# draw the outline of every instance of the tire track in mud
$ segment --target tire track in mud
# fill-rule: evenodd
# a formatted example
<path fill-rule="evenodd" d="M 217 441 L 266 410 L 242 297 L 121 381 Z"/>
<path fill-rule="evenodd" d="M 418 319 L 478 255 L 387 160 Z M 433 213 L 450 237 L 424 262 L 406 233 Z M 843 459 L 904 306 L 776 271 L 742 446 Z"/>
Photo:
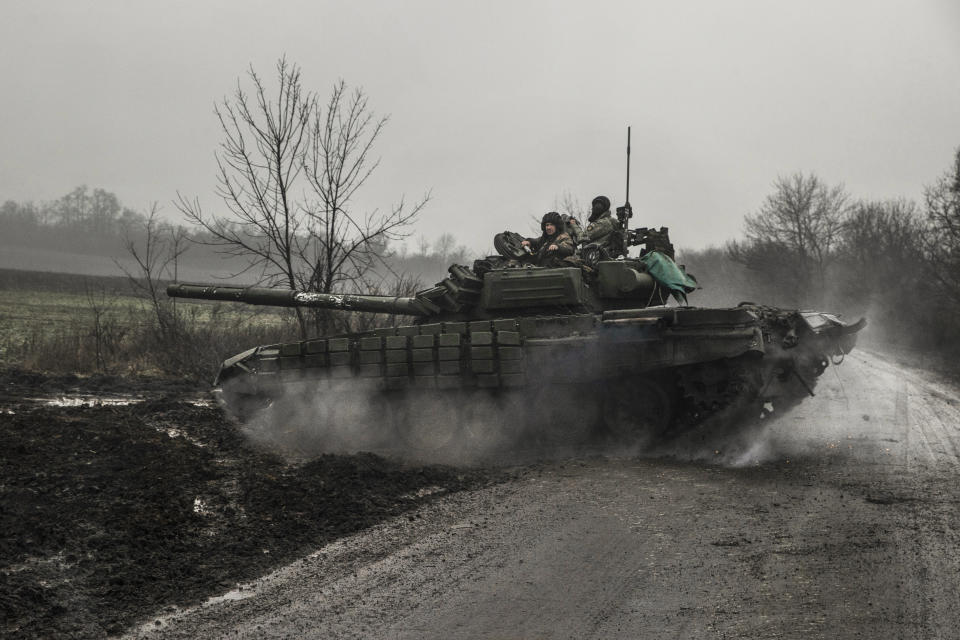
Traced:
<path fill-rule="evenodd" d="M 960 423 L 960 412 L 956 410 L 955 391 L 919 373 L 885 362 L 881 355 L 868 352 L 859 357 L 868 368 L 893 380 L 889 386 L 895 390 L 895 407 L 893 421 L 902 433 L 905 471 L 899 479 L 901 486 L 895 489 L 891 499 L 910 503 L 912 531 L 898 530 L 898 536 L 905 553 L 913 548 L 913 556 L 905 556 L 904 561 L 917 563 L 917 574 L 911 584 L 911 592 L 924 620 L 924 638 L 946 637 L 941 634 L 957 626 L 960 597 L 957 591 L 956 576 L 960 574 L 960 562 L 956 554 L 960 541 L 956 528 L 958 496 L 956 485 L 960 475 L 960 450 L 957 443 L 957 427 Z"/>
<path fill-rule="evenodd" d="M 960 566 L 955 551 L 960 542 L 955 525 L 957 497 L 954 486 L 960 469 L 960 458 L 955 440 L 950 431 L 952 425 L 958 424 L 957 412 L 939 398 L 937 392 L 917 381 L 912 380 L 904 385 L 908 388 L 907 432 L 919 434 L 931 460 L 929 467 L 919 466 L 917 474 L 912 476 L 918 501 L 914 510 L 914 517 L 925 553 L 921 553 L 922 571 L 920 578 L 922 589 L 920 600 L 932 628 L 944 630 L 955 625 L 960 598 L 957 593 L 956 575 L 960 575 Z M 944 414 L 952 414 L 952 420 L 944 418 Z M 930 632 L 927 637 L 941 637 Z"/>
<path fill-rule="evenodd" d="M 917 466 L 924 470 L 928 470 L 929 465 L 924 465 L 918 459 L 917 444 L 934 465 L 942 464 L 954 471 L 960 471 L 960 449 L 957 439 L 959 435 L 951 425 L 960 425 L 960 414 L 954 406 L 957 402 L 950 399 L 951 395 L 956 395 L 956 391 L 907 369 L 886 362 L 881 355 L 871 352 L 866 352 L 854 357 L 861 365 L 887 378 L 891 381 L 886 387 L 895 393 L 893 423 L 902 430 L 907 456 L 905 463 L 912 469 Z"/>

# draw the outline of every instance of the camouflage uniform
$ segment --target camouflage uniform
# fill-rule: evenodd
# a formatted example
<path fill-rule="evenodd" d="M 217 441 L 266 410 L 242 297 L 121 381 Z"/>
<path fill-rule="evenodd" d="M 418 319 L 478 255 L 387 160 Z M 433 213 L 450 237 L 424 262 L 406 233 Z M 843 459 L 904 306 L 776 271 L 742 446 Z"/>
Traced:
<path fill-rule="evenodd" d="M 565 230 L 571 237 L 575 245 L 579 243 L 584 232 L 578 220 L 570 215 L 563 215 L 562 218 L 564 222 Z"/>
<path fill-rule="evenodd" d="M 535 261 L 538 266 L 552 267 L 567 266 L 572 266 L 568 264 L 564 264 L 564 258 L 573 255 L 576 247 L 570 235 L 566 233 L 557 233 L 552 236 L 544 235 L 536 239 L 529 239 L 531 249 L 535 254 Z M 552 245 L 556 245 L 557 249 L 552 251 L 548 249 Z"/>
<path fill-rule="evenodd" d="M 549 212 L 542 217 L 541 228 L 543 232 L 540 238 L 528 238 L 530 249 L 535 255 L 535 261 L 538 266 L 552 267 L 565 266 L 571 266 L 564 263 L 564 259 L 574 255 L 576 246 L 570 235 L 562 230 L 564 224 L 559 212 Z M 546 224 L 553 224 L 556 232 L 552 235 L 546 235 Z M 549 246 L 557 246 L 556 250 L 550 250 Z"/>
<path fill-rule="evenodd" d="M 594 220 L 590 222 L 580 237 L 582 242 L 596 242 L 605 246 L 609 246 L 612 234 L 620 231 L 620 224 L 613 216 L 610 211 L 606 211 Z"/>
<path fill-rule="evenodd" d="M 600 213 L 595 208 L 589 219 L 589 224 L 579 238 L 581 244 L 595 243 L 607 250 L 611 257 L 617 257 L 613 254 L 620 252 L 620 245 L 618 235 L 622 229 L 619 222 L 612 214 L 609 209 L 609 200 L 604 196 L 599 196 L 592 202 L 601 204 L 603 209 Z"/>

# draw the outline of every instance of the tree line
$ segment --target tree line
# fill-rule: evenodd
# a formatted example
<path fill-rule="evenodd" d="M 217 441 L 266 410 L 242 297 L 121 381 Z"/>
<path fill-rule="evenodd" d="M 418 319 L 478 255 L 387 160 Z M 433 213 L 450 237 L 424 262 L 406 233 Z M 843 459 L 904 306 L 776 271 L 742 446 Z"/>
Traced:
<path fill-rule="evenodd" d="M 951 167 L 925 187 L 922 204 L 902 198 L 882 200 L 854 199 L 842 185 L 829 185 L 814 174 L 795 173 L 776 179 L 771 192 L 754 212 L 744 216 L 743 238 L 702 251 L 682 251 L 681 258 L 693 273 L 700 276 L 705 295 L 695 299 L 713 304 L 722 303 L 719 298 L 740 295 L 760 303 L 801 308 L 816 308 L 868 315 L 874 335 L 901 345 L 924 348 L 945 347 L 956 350 L 960 305 L 960 149 L 956 150 Z"/>
<path fill-rule="evenodd" d="M 116 194 L 106 189 L 79 185 L 62 197 L 49 201 L 21 201 L 7 200 L 0 204 L 0 244 L 14 244 L 20 247 L 96 255 L 127 259 L 131 242 L 136 246 L 155 245 L 160 238 L 179 238 L 180 247 L 188 250 L 179 252 L 179 264 L 192 267 L 193 272 L 207 270 L 210 278 L 243 271 L 248 262 L 219 252 L 212 236 L 203 227 L 170 223 L 159 214 L 159 209 L 153 206 L 144 211 L 127 207 Z M 391 268 L 383 273 L 421 274 L 427 284 L 443 277 L 447 265 L 453 262 L 463 263 L 469 260 L 467 248 L 452 233 L 444 233 L 432 240 L 421 235 L 413 244 L 390 242 L 377 246 L 379 253 Z M 243 273 L 244 282 L 253 282 L 255 277 Z M 27 270 L 38 265 L 22 265 Z"/>
<path fill-rule="evenodd" d="M 6 239 L 16 239 L 16 243 L 39 248 L 58 248 L 71 247 L 80 252 L 97 251 L 118 246 L 124 234 L 134 229 L 144 221 L 144 215 L 122 204 L 115 194 L 100 188 L 91 189 L 85 185 L 77 187 L 58 199 L 48 202 L 16 202 L 8 199 L 0 207 L 0 231 Z"/>
<path fill-rule="evenodd" d="M 124 256 L 130 243 L 143 241 L 147 236 L 161 234 L 174 234 L 184 241 L 199 245 L 209 241 L 202 229 L 191 228 L 166 222 L 158 214 L 159 208 L 154 204 L 147 211 L 137 210 L 123 204 L 115 193 L 103 188 L 92 188 L 81 184 L 56 200 L 40 202 L 6 200 L 0 207 L 0 242 L 12 242 L 21 247 L 117 257 Z M 188 259 L 198 263 L 214 262 L 213 257 L 194 250 Z"/>

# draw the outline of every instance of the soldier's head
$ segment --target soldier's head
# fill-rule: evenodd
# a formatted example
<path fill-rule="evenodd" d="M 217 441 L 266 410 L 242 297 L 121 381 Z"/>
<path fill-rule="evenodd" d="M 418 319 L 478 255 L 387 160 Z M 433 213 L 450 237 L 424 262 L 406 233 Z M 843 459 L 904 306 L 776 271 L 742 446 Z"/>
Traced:
<path fill-rule="evenodd" d="M 610 200 L 606 196 L 600 195 L 593 199 L 591 209 L 591 214 L 589 219 L 591 222 L 610 209 Z"/>
<path fill-rule="evenodd" d="M 541 222 L 541 228 L 544 234 L 550 236 L 556 235 L 561 229 L 563 225 L 561 216 L 558 212 L 552 211 L 544 215 Z"/>

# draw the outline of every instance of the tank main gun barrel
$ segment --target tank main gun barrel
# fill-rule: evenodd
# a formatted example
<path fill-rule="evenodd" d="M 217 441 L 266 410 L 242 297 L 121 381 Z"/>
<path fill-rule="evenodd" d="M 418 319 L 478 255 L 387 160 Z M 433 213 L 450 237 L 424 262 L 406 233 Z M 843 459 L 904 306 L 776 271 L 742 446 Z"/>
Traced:
<path fill-rule="evenodd" d="M 418 301 L 417 297 L 401 297 L 345 294 L 329 294 L 274 288 L 200 284 L 172 283 L 167 288 L 167 295 L 172 297 L 239 302 L 255 305 L 262 305 L 282 307 L 307 307 L 421 316 L 431 315 L 431 311 Z"/>

